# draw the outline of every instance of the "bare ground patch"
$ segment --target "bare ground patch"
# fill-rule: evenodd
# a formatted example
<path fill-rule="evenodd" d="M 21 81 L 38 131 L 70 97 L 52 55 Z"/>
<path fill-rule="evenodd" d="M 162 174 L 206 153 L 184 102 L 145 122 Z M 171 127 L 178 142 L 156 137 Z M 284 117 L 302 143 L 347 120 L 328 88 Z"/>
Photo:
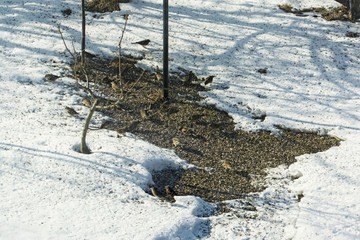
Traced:
<path fill-rule="evenodd" d="M 307 16 L 302 14 L 309 12 L 311 12 L 320 13 L 321 17 L 328 21 L 338 20 L 345 21 L 351 21 L 350 17 L 350 10 L 345 6 L 341 6 L 333 8 L 316 7 L 300 9 L 293 8 L 291 5 L 287 4 L 282 4 L 284 5 L 279 5 L 279 8 L 285 12 L 296 14 L 298 16 Z"/>
<path fill-rule="evenodd" d="M 118 107 L 103 112 L 113 118 L 113 122 L 104 122 L 100 127 L 118 131 L 119 133 L 130 132 L 160 147 L 172 149 L 183 159 L 197 166 L 194 170 L 176 171 L 169 169 L 152 173 L 155 184 L 154 189 L 159 196 L 165 196 L 165 186 L 169 186 L 174 190 L 176 195 L 194 195 L 211 202 L 218 202 L 228 199 L 237 199 L 251 192 L 259 192 L 266 187 L 261 184 L 254 184 L 254 182 L 262 182 L 266 175 L 266 169 L 276 167 L 283 164 L 288 165 L 295 162 L 295 157 L 303 154 L 324 151 L 339 144 L 339 140 L 328 136 L 321 136 L 311 133 L 305 133 L 288 130 L 283 130 L 281 136 L 275 136 L 269 132 L 263 131 L 255 133 L 234 130 L 234 122 L 229 115 L 213 106 L 205 106 L 198 104 L 201 99 L 198 92 L 207 90 L 197 81 L 186 76 L 191 73 L 173 74 L 170 80 L 170 97 L 168 101 L 163 101 L 161 93 L 162 82 L 156 78 L 155 74 L 136 67 L 136 59 L 124 58 L 122 62 L 122 74 L 124 82 L 124 99 Z M 121 93 L 111 87 L 111 81 L 117 81 L 118 71 L 118 59 L 93 58 L 87 60 L 87 68 L 91 79 L 99 85 L 102 92 L 109 96 L 119 95 Z M 263 116 L 257 121 L 262 121 L 267 116 Z"/>

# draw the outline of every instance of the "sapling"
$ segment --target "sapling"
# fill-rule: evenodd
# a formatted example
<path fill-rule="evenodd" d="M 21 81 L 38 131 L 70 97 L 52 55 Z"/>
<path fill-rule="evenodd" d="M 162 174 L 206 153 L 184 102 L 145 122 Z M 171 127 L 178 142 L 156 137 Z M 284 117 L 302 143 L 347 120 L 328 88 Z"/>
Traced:
<path fill-rule="evenodd" d="M 90 107 L 90 109 L 85 121 L 81 136 L 80 153 L 90 154 L 90 150 L 86 143 L 86 138 L 90 123 L 93 115 L 96 110 L 100 110 L 112 108 L 118 106 L 123 97 L 119 97 L 115 102 L 99 105 L 99 104 L 103 98 L 97 94 L 91 89 L 90 84 L 90 77 L 87 70 L 85 62 L 80 64 L 78 64 L 79 55 L 76 51 L 73 45 L 73 51 L 70 50 L 67 45 L 61 31 L 60 25 L 58 25 L 58 29 L 66 49 L 72 57 L 74 62 L 74 77 L 77 82 L 77 86 L 89 95 L 91 100 L 87 99 L 87 102 Z M 81 84 L 80 73 L 85 77 L 87 83 L 84 87 L 82 83 Z M 121 39 L 122 40 L 128 18 L 126 16 L 125 20 L 125 24 L 123 32 Z M 121 64 L 119 67 L 119 72 L 121 72 Z M 119 47 L 121 43 L 120 40 Z M 95 88 L 95 84 L 93 88 Z"/>

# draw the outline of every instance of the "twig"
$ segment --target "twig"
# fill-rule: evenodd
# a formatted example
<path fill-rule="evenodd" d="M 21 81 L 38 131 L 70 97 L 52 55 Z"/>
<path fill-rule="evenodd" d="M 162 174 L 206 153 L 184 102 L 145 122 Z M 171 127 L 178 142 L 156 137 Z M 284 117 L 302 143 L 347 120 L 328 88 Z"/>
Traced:
<path fill-rule="evenodd" d="M 118 47 L 119 45 L 119 78 L 122 91 L 121 89 L 122 93 L 123 91 L 123 83 L 121 67 L 121 45 L 124 35 L 126 28 L 129 15 L 127 14 L 125 14 L 124 17 L 125 21 L 123 31 L 122 29 L 122 34 L 120 39 L 119 42 Z"/>
<path fill-rule="evenodd" d="M 130 92 L 141 79 L 145 72 L 145 69 L 144 69 L 138 79 L 133 83 L 131 85 L 128 89 L 128 92 Z"/>
<path fill-rule="evenodd" d="M 71 52 L 67 46 L 67 45 L 64 39 L 63 35 L 61 31 L 60 24 L 58 24 L 58 30 L 60 34 L 62 40 L 66 49 L 70 55 L 74 58 L 75 58 L 75 57 L 72 52 Z"/>

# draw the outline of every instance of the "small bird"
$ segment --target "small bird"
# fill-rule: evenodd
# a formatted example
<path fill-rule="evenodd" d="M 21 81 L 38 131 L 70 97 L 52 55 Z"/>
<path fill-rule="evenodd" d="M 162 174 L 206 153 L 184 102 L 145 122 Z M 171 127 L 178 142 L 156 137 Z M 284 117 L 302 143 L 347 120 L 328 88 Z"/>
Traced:
<path fill-rule="evenodd" d="M 174 147 L 178 147 L 176 146 L 180 145 L 180 140 L 177 138 L 172 138 L 172 145 L 173 143 Z"/>
<path fill-rule="evenodd" d="M 150 42 L 150 40 L 148 39 L 140 41 L 131 43 L 134 44 L 138 44 L 144 47 L 148 45 Z"/>
<path fill-rule="evenodd" d="M 83 103 L 86 107 L 91 108 L 91 104 L 90 100 L 84 97 L 83 98 Z"/>
<path fill-rule="evenodd" d="M 101 129 L 109 127 L 112 123 L 113 125 L 113 122 L 108 120 L 104 120 L 101 124 L 99 128 Z"/>
<path fill-rule="evenodd" d="M 115 91 L 119 91 L 120 90 L 120 86 L 114 81 L 112 81 L 111 84 L 112 89 Z"/>
<path fill-rule="evenodd" d="M 210 76 L 206 78 L 205 79 L 205 83 L 203 84 L 207 85 L 213 82 L 213 80 L 215 76 Z"/>
<path fill-rule="evenodd" d="M 65 109 L 68 114 L 72 116 L 77 115 L 78 115 L 78 112 L 77 112 L 72 108 L 66 106 Z"/>
<path fill-rule="evenodd" d="M 93 54 L 86 51 L 85 52 L 85 57 L 91 59 L 96 57 L 97 56 Z"/>
<path fill-rule="evenodd" d="M 260 72 L 258 73 L 263 74 L 267 73 L 267 68 L 262 68 L 264 69 L 258 69 L 257 72 Z"/>
<path fill-rule="evenodd" d="M 46 74 L 45 76 L 45 80 L 49 82 L 53 82 L 57 79 L 61 77 L 58 76 L 53 74 Z"/>
<path fill-rule="evenodd" d="M 197 82 L 198 82 L 198 78 L 195 73 L 194 74 L 191 70 L 184 78 L 184 81 L 188 83 Z"/>
<path fill-rule="evenodd" d="M 227 160 L 224 160 L 223 165 L 224 168 L 229 170 L 233 170 L 233 169 L 230 165 Z"/>

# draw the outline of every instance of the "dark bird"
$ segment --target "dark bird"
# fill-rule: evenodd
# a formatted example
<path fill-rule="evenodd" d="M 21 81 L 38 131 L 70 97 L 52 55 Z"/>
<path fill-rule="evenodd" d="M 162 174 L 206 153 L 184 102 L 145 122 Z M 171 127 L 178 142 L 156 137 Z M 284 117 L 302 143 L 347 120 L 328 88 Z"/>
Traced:
<path fill-rule="evenodd" d="M 150 40 L 148 39 L 140 41 L 131 43 L 134 44 L 138 44 L 144 47 L 148 45 L 150 42 Z"/>
<path fill-rule="evenodd" d="M 208 84 L 212 83 L 215 76 L 210 76 L 206 78 L 205 79 L 205 85 L 209 85 Z"/>
<path fill-rule="evenodd" d="M 96 57 L 97 56 L 93 54 L 85 51 L 85 57 L 91 59 Z"/>
<path fill-rule="evenodd" d="M 104 120 L 104 122 L 103 120 L 99 128 L 102 129 L 109 127 L 112 123 L 113 125 L 113 122 L 108 120 Z"/>
<path fill-rule="evenodd" d="M 259 74 L 263 74 L 267 73 L 267 68 L 263 68 L 265 69 L 258 69 L 257 72 L 261 73 Z"/>
<path fill-rule="evenodd" d="M 45 80 L 49 82 L 53 82 L 57 79 L 61 77 L 58 76 L 53 74 L 46 74 L 45 76 Z"/>
<path fill-rule="evenodd" d="M 198 82 L 198 78 L 195 73 L 194 73 L 191 71 L 189 71 L 187 75 L 184 77 L 184 80 L 187 84 L 188 83 Z"/>
<path fill-rule="evenodd" d="M 77 115 L 78 115 L 78 112 L 77 112 L 72 108 L 66 106 L 65 109 L 68 114 L 72 116 Z"/>

